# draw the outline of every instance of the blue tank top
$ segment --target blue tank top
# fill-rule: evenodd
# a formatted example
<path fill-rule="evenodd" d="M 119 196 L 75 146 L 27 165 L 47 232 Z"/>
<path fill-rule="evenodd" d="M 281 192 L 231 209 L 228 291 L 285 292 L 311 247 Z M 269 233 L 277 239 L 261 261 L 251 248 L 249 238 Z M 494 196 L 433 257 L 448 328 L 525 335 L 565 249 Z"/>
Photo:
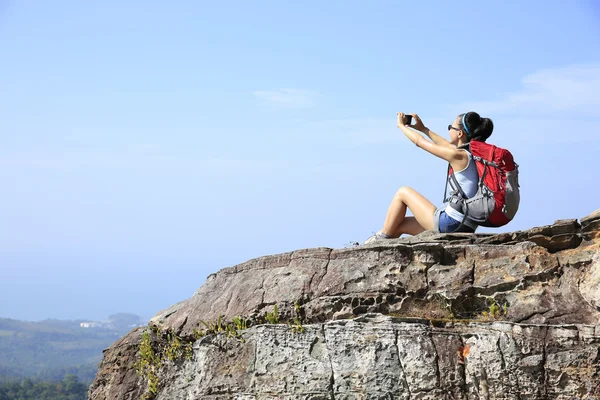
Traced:
<path fill-rule="evenodd" d="M 478 176 L 477 167 L 470 152 L 467 151 L 468 155 L 468 162 L 466 168 L 460 171 L 454 172 L 453 173 L 461 188 L 467 198 L 471 198 L 477 193 L 479 180 Z M 451 188 L 453 185 L 452 179 L 450 180 Z"/>

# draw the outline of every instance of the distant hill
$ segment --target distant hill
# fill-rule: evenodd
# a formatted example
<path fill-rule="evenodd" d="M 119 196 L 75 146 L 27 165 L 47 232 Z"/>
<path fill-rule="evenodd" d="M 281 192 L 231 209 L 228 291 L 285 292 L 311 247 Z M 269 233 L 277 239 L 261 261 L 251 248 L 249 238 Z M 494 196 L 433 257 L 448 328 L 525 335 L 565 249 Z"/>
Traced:
<path fill-rule="evenodd" d="M 98 365 L 102 358 L 102 350 L 108 347 L 122 336 L 141 323 L 137 315 L 121 313 L 112 315 L 106 321 L 62 320 L 47 320 L 36 322 L 31 322 L 0 318 L 0 382 L 27 378 L 57 381 L 61 380 L 68 374 L 74 374 L 81 382 L 91 382 L 95 375 Z"/>

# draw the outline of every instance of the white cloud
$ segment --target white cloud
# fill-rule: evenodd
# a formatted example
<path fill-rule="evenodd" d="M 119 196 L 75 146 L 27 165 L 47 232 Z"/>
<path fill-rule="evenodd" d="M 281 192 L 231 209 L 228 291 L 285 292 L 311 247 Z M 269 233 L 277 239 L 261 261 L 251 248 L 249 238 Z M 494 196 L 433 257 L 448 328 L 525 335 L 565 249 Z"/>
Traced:
<path fill-rule="evenodd" d="M 557 68 L 540 70 L 524 77 L 522 81 L 522 88 L 517 91 L 505 94 L 501 99 L 461 104 L 450 106 L 455 114 L 468 109 L 477 111 L 481 114 L 538 115 L 553 115 L 560 118 L 559 113 L 567 113 L 566 117 L 581 116 L 600 116 L 600 65 L 594 64 L 574 65 Z"/>
<path fill-rule="evenodd" d="M 260 101 L 260 105 L 275 108 L 286 108 L 290 109 L 307 108 L 315 106 L 317 94 L 312 91 L 297 89 L 280 89 L 273 91 L 254 91 L 253 93 L 256 98 Z"/>

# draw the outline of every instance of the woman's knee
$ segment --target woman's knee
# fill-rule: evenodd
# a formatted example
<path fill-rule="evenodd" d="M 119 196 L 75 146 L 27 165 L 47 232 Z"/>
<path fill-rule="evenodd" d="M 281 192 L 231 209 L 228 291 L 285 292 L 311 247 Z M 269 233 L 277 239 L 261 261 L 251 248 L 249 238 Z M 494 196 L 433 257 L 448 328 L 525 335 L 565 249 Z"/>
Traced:
<path fill-rule="evenodd" d="M 414 191 L 413 189 L 407 186 L 403 186 L 398 189 L 395 195 L 395 198 L 404 202 L 405 202 L 406 198 Z"/>

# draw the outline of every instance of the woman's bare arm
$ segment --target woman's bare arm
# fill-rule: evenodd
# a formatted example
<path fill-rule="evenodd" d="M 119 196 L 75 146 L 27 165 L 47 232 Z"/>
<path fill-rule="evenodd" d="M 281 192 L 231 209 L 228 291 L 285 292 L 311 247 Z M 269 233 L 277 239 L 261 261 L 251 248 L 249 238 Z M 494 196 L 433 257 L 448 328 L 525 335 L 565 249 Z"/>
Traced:
<path fill-rule="evenodd" d="M 463 170 L 467 165 L 468 159 L 468 155 L 466 151 L 458 149 L 452 145 L 448 146 L 436 144 L 436 143 L 427 139 L 403 123 L 404 113 L 397 113 L 397 125 L 402 131 L 414 144 L 433 155 L 445 160 L 450 163 L 454 170 Z"/>
<path fill-rule="evenodd" d="M 448 147 L 454 147 L 448 140 L 432 131 L 428 128 L 424 126 L 423 122 L 417 114 L 411 114 L 415 120 L 415 124 L 411 126 L 424 134 L 436 144 L 441 146 Z"/>

